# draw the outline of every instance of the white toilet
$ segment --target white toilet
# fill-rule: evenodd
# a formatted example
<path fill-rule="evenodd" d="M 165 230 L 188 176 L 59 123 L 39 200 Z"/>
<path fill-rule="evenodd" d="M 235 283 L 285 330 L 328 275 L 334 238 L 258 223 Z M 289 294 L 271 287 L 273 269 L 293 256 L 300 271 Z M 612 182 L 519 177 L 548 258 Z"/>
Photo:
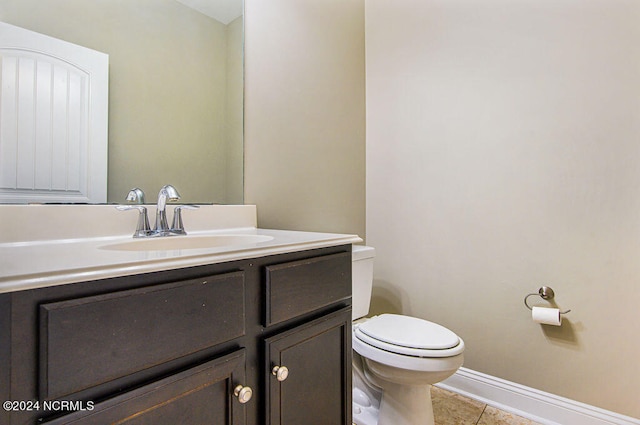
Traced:
<path fill-rule="evenodd" d="M 433 425 L 434 421 L 430 390 L 432 384 L 439 382 L 454 374 L 463 363 L 464 343 L 455 333 L 440 325 L 418 318 L 392 314 L 384 314 L 367 319 L 362 319 L 369 311 L 373 281 L 373 264 L 375 248 L 355 245 L 352 252 L 353 270 L 352 290 L 353 314 L 353 422 L 357 425 Z"/>

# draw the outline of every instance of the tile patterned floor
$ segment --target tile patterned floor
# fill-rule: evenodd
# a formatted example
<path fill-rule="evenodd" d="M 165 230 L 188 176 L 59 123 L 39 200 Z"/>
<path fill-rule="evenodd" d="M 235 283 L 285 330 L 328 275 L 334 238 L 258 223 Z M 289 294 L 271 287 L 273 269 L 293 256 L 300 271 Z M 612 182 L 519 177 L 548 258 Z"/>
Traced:
<path fill-rule="evenodd" d="M 436 425 L 541 425 L 530 420 L 516 416 L 510 413 L 505 412 L 483 403 L 437 387 L 432 387 L 431 391 Z"/>

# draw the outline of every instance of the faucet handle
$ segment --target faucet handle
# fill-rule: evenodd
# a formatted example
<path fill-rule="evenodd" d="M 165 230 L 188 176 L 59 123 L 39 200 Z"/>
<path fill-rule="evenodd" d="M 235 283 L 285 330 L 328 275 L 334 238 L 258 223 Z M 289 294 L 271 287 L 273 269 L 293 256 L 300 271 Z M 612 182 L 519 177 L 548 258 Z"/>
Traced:
<path fill-rule="evenodd" d="M 134 210 L 138 210 L 139 212 L 137 226 L 136 230 L 133 235 L 134 238 L 147 237 L 151 232 L 150 227 L 148 219 L 147 208 L 143 206 L 139 205 L 120 205 L 115 208 L 121 211 Z"/>
<path fill-rule="evenodd" d="M 181 234 L 183 235 L 187 233 L 184 229 L 181 212 L 184 209 L 188 209 L 192 210 L 200 208 L 196 205 L 184 204 L 186 205 L 180 205 L 175 207 L 172 225 L 170 231 L 175 234 Z"/>

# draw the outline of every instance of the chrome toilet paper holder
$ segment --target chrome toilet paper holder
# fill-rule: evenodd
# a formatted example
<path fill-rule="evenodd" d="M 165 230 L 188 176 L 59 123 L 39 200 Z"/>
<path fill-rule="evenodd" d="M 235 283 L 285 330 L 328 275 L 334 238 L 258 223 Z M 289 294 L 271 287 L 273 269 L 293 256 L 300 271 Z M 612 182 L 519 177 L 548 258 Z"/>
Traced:
<path fill-rule="evenodd" d="M 538 293 L 531 293 L 525 296 L 524 301 L 525 306 L 530 310 L 533 308 L 527 303 L 529 296 L 539 296 L 545 300 L 553 300 L 555 293 L 553 289 L 547 286 L 543 286 L 539 288 Z M 570 309 L 565 311 L 560 311 L 560 314 L 566 314 L 570 312 Z"/>

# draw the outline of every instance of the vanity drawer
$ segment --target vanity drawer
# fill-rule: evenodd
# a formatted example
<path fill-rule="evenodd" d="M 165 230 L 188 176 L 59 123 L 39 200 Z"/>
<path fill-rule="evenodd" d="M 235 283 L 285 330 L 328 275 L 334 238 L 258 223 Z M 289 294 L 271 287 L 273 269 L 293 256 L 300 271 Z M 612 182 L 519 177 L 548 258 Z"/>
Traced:
<path fill-rule="evenodd" d="M 245 331 L 245 283 L 243 271 L 134 289 L 40 305 L 40 350 L 39 363 L 40 395 L 42 399 L 57 399 L 202 350 L 244 335 Z"/>
<path fill-rule="evenodd" d="M 266 266 L 265 280 L 266 296 L 266 312 L 263 325 L 269 326 L 313 311 L 351 297 L 351 269 L 352 261 L 350 252 L 341 253 L 317 257 L 279 264 Z"/>

